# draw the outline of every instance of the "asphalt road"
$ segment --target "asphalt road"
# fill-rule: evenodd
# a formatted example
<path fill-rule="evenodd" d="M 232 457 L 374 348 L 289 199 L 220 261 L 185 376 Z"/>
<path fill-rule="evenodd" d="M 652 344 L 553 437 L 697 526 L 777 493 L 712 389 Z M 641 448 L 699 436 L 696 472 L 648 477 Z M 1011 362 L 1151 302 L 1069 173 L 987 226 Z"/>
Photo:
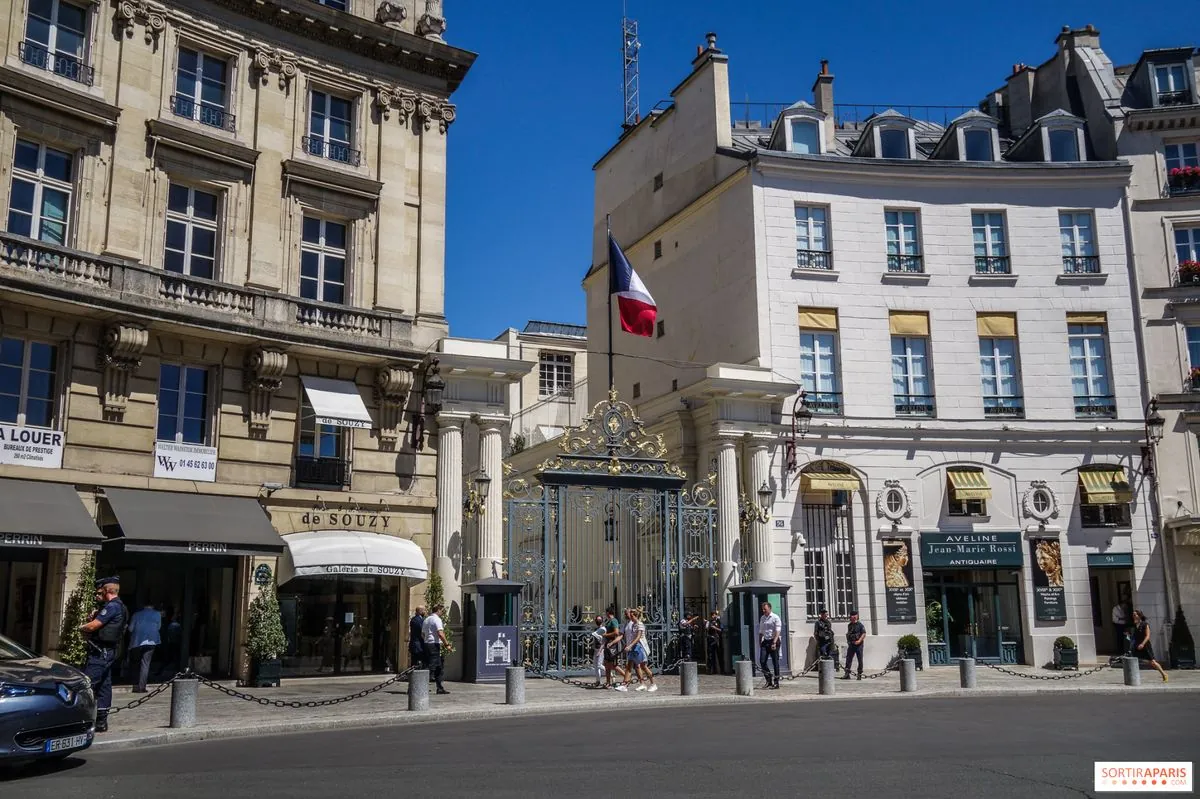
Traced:
<path fill-rule="evenodd" d="M 401 796 L 454 797 L 665 797 L 796 796 L 1047 797 L 1091 795 L 1094 760 L 1200 760 L 1195 734 L 1197 705 L 1191 697 L 1050 695 L 1038 697 L 817 701 L 582 714 L 285 735 L 90 754 L 55 765 L 0 775 L 0 796 L 10 799 L 129 797 L 210 798 Z"/>

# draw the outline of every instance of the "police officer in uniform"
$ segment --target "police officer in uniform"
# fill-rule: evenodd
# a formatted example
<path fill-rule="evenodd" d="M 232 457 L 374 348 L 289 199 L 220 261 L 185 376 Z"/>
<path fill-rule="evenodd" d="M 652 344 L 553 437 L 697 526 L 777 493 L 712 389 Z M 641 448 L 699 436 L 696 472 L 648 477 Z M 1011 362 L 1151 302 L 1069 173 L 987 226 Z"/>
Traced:
<path fill-rule="evenodd" d="M 119 577 L 100 578 L 95 581 L 97 608 L 79 628 L 86 638 L 87 656 L 84 672 L 91 682 L 97 703 L 97 717 L 95 727 L 97 733 L 106 732 L 108 728 L 107 719 L 112 700 L 112 669 L 117 657 L 117 648 L 130 615 L 119 597 Z"/>
<path fill-rule="evenodd" d="M 814 636 L 818 645 L 818 658 L 823 659 L 833 659 L 835 671 L 839 670 L 839 653 L 835 641 L 836 636 L 826 608 L 820 608 L 818 618 L 814 626 Z"/>
<path fill-rule="evenodd" d="M 857 679 L 861 681 L 863 673 L 863 653 L 866 629 L 859 619 L 858 610 L 851 610 L 850 615 L 850 622 L 847 627 L 847 657 L 843 679 L 849 680 L 854 659 L 857 657 Z"/>

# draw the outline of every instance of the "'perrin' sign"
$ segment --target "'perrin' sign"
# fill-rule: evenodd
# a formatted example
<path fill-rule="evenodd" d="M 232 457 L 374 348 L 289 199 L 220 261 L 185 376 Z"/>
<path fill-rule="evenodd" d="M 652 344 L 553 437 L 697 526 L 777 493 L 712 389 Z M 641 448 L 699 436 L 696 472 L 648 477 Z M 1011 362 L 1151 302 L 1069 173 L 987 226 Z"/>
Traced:
<path fill-rule="evenodd" d="M 61 468 L 64 448 L 64 435 L 61 431 L 0 424 L 0 464 L 28 466 L 44 468 Z"/>
<path fill-rule="evenodd" d="M 921 533 L 921 567 L 926 568 L 980 568 L 1021 567 L 1023 563 L 1019 533 L 1013 532 L 998 533 Z"/>
<path fill-rule="evenodd" d="M 0 546 L 22 546 L 41 547 L 45 544 L 43 536 L 34 534 L 6 533 L 0 535 Z"/>

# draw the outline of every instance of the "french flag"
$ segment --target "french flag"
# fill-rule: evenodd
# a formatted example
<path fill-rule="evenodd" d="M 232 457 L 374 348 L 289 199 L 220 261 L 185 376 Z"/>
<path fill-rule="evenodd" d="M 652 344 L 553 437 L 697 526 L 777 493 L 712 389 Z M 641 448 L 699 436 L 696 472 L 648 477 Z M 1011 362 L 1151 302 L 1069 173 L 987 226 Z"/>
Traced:
<path fill-rule="evenodd" d="M 622 330 L 639 336 L 653 337 L 656 317 L 656 305 L 654 300 L 610 232 L 608 233 L 609 253 L 610 294 L 616 294 L 618 302 L 618 308 Z"/>

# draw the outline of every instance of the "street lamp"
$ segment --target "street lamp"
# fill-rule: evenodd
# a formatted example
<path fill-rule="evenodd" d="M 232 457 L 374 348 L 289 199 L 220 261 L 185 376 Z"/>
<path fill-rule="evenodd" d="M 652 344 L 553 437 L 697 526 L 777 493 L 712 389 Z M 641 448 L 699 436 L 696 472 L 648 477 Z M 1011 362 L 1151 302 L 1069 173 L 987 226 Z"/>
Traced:
<path fill-rule="evenodd" d="M 1161 442 L 1164 436 L 1166 421 L 1164 417 L 1157 411 L 1157 399 L 1151 399 L 1147 407 L 1147 414 L 1145 420 L 1146 439 L 1148 444 L 1152 445 L 1156 445 Z"/>
<path fill-rule="evenodd" d="M 772 492 L 766 481 L 764 481 L 757 492 L 760 507 L 765 512 L 769 512 L 771 506 Z"/>
<path fill-rule="evenodd" d="M 423 398 L 426 412 L 435 414 L 442 410 L 445 385 L 445 381 L 440 375 L 439 360 L 435 358 L 430 361 L 425 373 Z"/>
<path fill-rule="evenodd" d="M 491 478 L 484 472 L 480 472 L 474 482 L 474 488 L 468 492 L 463 502 L 464 517 L 470 519 L 482 516 L 486 512 L 485 504 L 490 488 Z"/>
<path fill-rule="evenodd" d="M 491 479 L 485 471 L 481 471 L 475 481 L 477 493 L 482 500 L 486 501 L 490 490 Z"/>
<path fill-rule="evenodd" d="M 813 413 L 806 403 L 807 392 L 802 390 L 794 402 L 792 412 L 791 438 L 786 442 L 785 451 L 786 466 L 788 473 L 796 471 L 798 467 L 796 454 L 797 438 L 803 439 L 810 430 Z"/>

